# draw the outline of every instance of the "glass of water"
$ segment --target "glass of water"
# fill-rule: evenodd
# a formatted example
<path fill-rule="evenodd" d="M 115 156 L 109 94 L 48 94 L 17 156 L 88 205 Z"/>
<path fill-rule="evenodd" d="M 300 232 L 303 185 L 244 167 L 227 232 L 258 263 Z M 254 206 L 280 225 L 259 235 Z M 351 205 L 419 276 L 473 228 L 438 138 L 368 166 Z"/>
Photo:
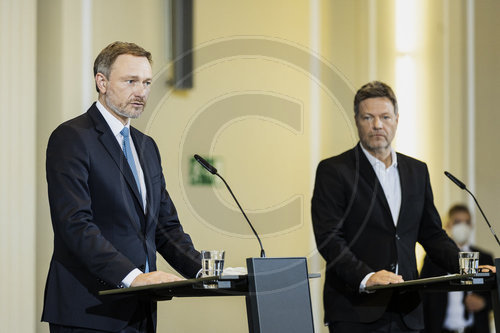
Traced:
<path fill-rule="evenodd" d="M 201 263 L 202 267 L 200 271 L 198 272 L 197 277 L 204 277 L 221 276 L 223 271 L 224 264 L 225 250 L 202 250 L 201 253 Z M 204 288 L 217 288 L 218 284 L 216 280 L 214 281 L 203 281 Z"/>
<path fill-rule="evenodd" d="M 479 252 L 459 252 L 459 260 L 460 274 L 474 274 L 478 272 L 479 260 Z M 472 278 L 468 279 L 464 280 L 463 279 L 462 284 L 472 284 Z"/>

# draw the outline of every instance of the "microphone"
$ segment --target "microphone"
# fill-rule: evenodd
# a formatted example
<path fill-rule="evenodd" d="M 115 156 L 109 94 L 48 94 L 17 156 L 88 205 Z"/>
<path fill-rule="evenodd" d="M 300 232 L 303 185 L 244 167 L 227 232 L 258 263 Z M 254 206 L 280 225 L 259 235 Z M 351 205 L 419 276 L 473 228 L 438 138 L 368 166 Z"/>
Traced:
<path fill-rule="evenodd" d="M 464 190 L 470 194 L 474 200 L 482 215 L 488 226 L 490 230 L 497 242 L 500 247 L 500 242 L 495 232 L 487 218 L 483 211 L 474 195 L 467 189 L 466 185 L 450 173 L 446 171 L 443 173 L 460 188 Z"/>
<path fill-rule="evenodd" d="M 218 173 L 216 168 L 214 167 L 203 158 L 196 154 L 194 156 L 195 160 L 199 163 L 208 171 L 212 174 L 213 174 L 219 177 L 224 183 L 237 205 L 245 218 L 258 241 L 261 249 L 260 255 L 261 259 L 266 257 L 264 249 L 260 238 L 244 211 L 236 198 L 228 184 L 223 177 L 219 174 Z"/>
<path fill-rule="evenodd" d="M 466 185 L 455 177 L 450 173 L 446 171 L 443 173 L 451 180 L 460 188 L 463 190 L 466 190 Z"/>
<path fill-rule="evenodd" d="M 199 163 L 207 170 L 212 174 L 217 175 L 217 169 L 214 167 L 203 158 L 200 156 L 196 154 L 194 156 L 195 160 Z"/>

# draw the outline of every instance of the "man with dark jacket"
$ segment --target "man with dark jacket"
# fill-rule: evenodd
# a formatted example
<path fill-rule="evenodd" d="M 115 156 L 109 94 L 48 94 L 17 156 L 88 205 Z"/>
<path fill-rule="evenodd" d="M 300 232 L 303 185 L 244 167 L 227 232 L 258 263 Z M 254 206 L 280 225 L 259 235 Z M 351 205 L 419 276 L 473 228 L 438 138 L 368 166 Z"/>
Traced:
<path fill-rule="evenodd" d="M 149 333 L 156 330 L 156 303 L 134 299 L 115 300 L 99 296 L 98 292 L 105 289 L 122 288 L 176 281 L 181 277 L 156 270 L 157 251 L 183 276 L 194 278 L 201 266 L 200 255 L 180 223 L 173 203 L 166 189 L 159 151 L 153 139 L 130 126 L 130 119 L 139 117 L 144 109 L 152 84 L 151 54 L 134 43 L 114 42 L 103 49 L 94 62 L 94 77 L 99 97 L 87 112 L 60 125 L 51 135 L 47 149 L 46 169 L 49 199 L 54 236 L 54 248 L 46 285 L 42 320 L 50 323 L 50 332 L 62 333 L 119 332 Z"/>
<path fill-rule="evenodd" d="M 396 152 L 392 149 L 391 144 L 396 132 L 399 116 L 396 98 L 391 88 L 382 82 L 374 81 L 362 86 L 356 94 L 354 101 L 354 115 L 360 141 L 354 148 L 334 157 L 322 161 L 318 166 L 312 204 L 312 218 L 317 247 L 327 263 L 324 293 L 325 322 L 333 333 L 387 332 L 417 332 L 423 328 L 423 319 L 421 303 L 418 292 L 395 292 L 388 290 L 366 293 L 365 288 L 369 286 L 390 284 L 418 278 L 414 245 L 419 241 L 434 260 L 450 271 L 458 272 L 458 248 L 442 229 L 439 215 L 434 205 L 428 170 L 425 163 Z"/>

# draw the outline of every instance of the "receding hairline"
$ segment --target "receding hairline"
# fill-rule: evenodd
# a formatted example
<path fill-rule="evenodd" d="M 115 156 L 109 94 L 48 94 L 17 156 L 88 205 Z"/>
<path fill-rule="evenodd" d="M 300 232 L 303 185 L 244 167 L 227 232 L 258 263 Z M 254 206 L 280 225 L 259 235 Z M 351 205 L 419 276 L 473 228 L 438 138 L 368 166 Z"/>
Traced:
<path fill-rule="evenodd" d="M 93 73 L 94 71 L 94 78 L 99 72 L 107 78 L 108 78 L 114 65 L 116 61 L 120 55 L 129 55 L 139 57 L 143 57 L 147 59 L 151 66 L 153 61 L 151 53 L 135 43 L 127 42 L 116 41 L 104 47 L 94 60 Z M 96 89 L 98 93 L 100 93 L 99 89 L 96 83 Z"/>
<path fill-rule="evenodd" d="M 114 60 L 109 67 L 109 72 L 110 74 L 119 58 L 123 59 L 125 57 L 142 58 L 146 59 L 148 61 L 149 65 L 152 65 L 151 61 L 145 56 L 139 56 L 131 54 L 119 54 Z M 104 74 L 103 72 L 102 74 Z"/>

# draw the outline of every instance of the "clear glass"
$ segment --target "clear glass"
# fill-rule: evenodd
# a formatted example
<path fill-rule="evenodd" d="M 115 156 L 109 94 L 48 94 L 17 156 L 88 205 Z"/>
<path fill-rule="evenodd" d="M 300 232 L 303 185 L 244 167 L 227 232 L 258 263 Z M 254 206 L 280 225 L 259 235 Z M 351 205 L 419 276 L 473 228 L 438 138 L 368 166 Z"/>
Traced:
<path fill-rule="evenodd" d="M 479 252 L 459 252 L 459 260 L 460 274 L 474 274 L 478 272 L 479 260 Z M 473 281 L 472 278 L 468 278 L 461 281 L 462 284 L 472 284 Z"/>
<path fill-rule="evenodd" d="M 196 277 L 202 277 L 221 276 L 223 272 L 225 252 L 224 250 L 202 250 L 201 253 L 201 263 L 202 267 L 198 273 Z M 204 281 L 204 288 L 217 288 L 217 281 Z"/>

